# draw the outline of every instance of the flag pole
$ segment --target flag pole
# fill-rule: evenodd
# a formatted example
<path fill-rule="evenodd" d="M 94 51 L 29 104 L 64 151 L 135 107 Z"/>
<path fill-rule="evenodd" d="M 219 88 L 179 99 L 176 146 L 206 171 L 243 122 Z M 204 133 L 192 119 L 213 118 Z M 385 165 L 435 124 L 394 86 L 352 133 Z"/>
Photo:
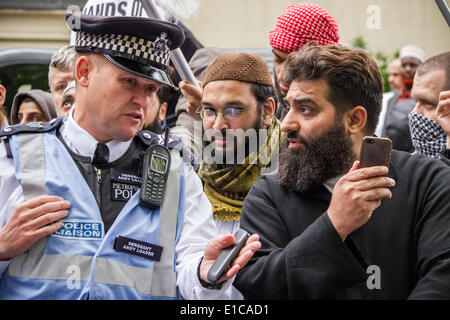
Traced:
<path fill-rule="evenodd" d="M 449 26 L 450 28 L 450 10 L 445 0 L 435 0 L 436 4 L 440 10 L 444 18 Z"/>
<path fill-rule="evenodd" d="M 180 76 L 183 80 L 187 80 L 194 85 L 199 88 L 197 81 L 184 56 L 179 47 L 176 49 L 171 51 L 170 54 L 171 60 Z M 166 20 L 161 16 L 152 0 L 140 0 L 142 6 L 150 18 L 161 20 Z"/>

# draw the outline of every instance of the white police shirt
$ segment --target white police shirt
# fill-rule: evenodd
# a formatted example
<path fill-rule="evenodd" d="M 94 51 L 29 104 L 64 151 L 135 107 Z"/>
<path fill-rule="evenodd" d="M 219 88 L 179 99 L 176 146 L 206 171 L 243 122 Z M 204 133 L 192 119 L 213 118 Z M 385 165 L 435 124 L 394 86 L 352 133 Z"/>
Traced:
<path fill-rule="evenodd" d="M 227 282 L 220 290 L 207 289 L 202 287 L 197 276 L 198 265 L 208 241 L 218 235 L 217 227 L 212 217 L 212 206 L 203 191 L 201 180 L 190 165 L 184 164 L 186 195 L 185 211 L 182 232 L 176 247 L 177 264 L 176 268 L 177 274 L 177 282 L 181 295 L 186 299 L 232 299 L 232 280 Z M 13 159 L 7 158 L 4 143 L 0 143 L 0 227 L 3 227 L 17 206 L 24 201 L 23 189 L 14 176 Z M 61 135 L 69 148 L 76 153 L 85 156 L 93 156 L 97 142 L 91 135 L 77 124 L 73 118 L 71 109 L 68 119 L 60 128 Z M 132 140 L 125 142 L 112 141 L 107 144 L 110 150 L 110 161 L 117 159 L 126 151 Z M 0 261 L 0 278 L 8 267 L 9 261 Z"/>

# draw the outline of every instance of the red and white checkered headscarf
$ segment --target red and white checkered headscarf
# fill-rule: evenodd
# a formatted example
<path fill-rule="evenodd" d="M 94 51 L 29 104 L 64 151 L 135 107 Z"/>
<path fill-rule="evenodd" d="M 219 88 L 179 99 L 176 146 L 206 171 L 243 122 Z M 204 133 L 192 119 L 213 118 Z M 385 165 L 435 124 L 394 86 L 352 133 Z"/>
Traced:
<path fill-rule="evenodd" d="M 289 5 L 285 12 L 278 17 L 276 26 L 269 34 L 270 45 L 274 48 L 286 52 L 291 52 L 299 50 L 307 43 L 311 41 L 316 41 L 319 45 L 337 44 L 339 40 L 338 26 L 334 18 L 323 8 L 315 4 L 304 3 Z"/>

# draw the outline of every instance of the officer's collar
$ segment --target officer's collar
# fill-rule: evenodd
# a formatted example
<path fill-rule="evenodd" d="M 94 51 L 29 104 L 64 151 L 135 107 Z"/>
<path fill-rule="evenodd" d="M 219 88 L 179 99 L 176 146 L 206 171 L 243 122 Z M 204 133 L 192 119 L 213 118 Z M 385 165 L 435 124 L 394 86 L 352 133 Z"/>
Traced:
<path fill-rule="evenodd" d="M 62 138 L 63 138 L 69 148 L 75 153 L 82 156 L 92 158 L 94 154 L 98 141 L 75 121 L 72 114 L 74 110 L 72 108 L 69 113 L 67 119 L 60 130 Z M 109 147 L 109 162 L 112 162 L 121 157 L 129 147 L 133 139 L 130 140 L 125 142 L 113 140 L 105 144 Z"/>

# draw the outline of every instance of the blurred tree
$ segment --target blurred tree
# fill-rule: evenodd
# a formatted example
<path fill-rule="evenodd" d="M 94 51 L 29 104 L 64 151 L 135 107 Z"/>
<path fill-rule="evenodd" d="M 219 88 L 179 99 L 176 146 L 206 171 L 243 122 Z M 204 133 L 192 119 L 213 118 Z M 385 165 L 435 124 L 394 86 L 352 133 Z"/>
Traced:
<path fill-rule="evenodd" d="M 13 99 L 17 92 L 20 86 L 30 84 L 32 89 L 40 89 L 45 91 L 49 91 L 48 78 L 48 65 L 28 64 L 26 65 L 14 65 L 0 68 L 0 77 L 2 85 L 6 87 L 6 100 L 4 106 L 4 108 L 7 113 L 9 118 L 11 106 L 12 106 Z"/>
<path fill-rule="evenodd" d="M 365 50 L 366 50 L 366 43 L 364 39 L 361 36 L 356 38 L 353 41 L 352 46 L 355 47 Z"/>
<path fill-rule="evenodd" d="M 383 82 L 384 92 L 391 92 L 388 80 L 388 70 L 387 70 L 389 62 L 395 58 L 399 57 L 399 50 L 397 49 L 392 57 L 391 57 L 383 52 L 379 51 L 375 52 L 370 52 L 367 48 L 365 40 L 361 36 L 354 39 L 351 46 L 362 49 L 368 52 L 371 57 L 376 60 L 383 78 Z"/>

